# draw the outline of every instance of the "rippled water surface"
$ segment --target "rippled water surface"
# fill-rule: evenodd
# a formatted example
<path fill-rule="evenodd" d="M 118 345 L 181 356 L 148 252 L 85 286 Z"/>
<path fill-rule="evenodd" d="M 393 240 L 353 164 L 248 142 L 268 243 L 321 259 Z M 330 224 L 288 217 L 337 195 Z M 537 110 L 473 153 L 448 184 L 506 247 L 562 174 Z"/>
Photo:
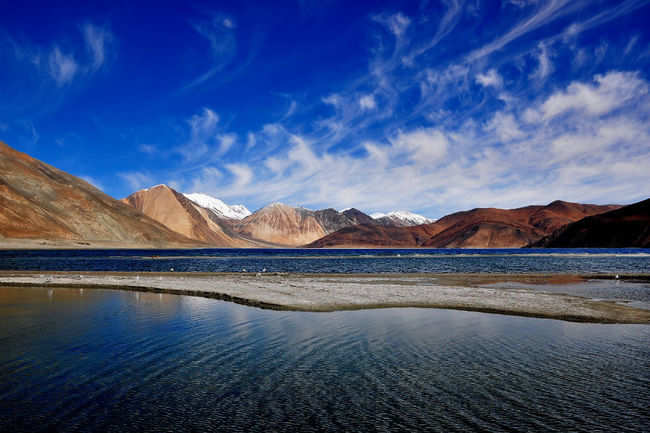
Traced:
<path fill-rule="evenodd" d="M 392 309 L 320 313 L 276 312 L 194 297 L 100 290 L 0 288 L 0 431 L 271 431 L 590 431 L 648 431 L 650 415 L 650 325 L 598 325 L 432 309 Z"/>
<path fill-rule="evenodd" d="M 0 270 L 119 271 L 167 271 L 232 272 L 251 271 L 323 273 L 353 273 L 416 272 L 446 273 L 463 272 L 531 273 L 538 272 L 563 273 L 650 273 L 650 249 L 478 249 L 474 250 L 452 249 L 374 249 L 315 250 L 311 249 L 197 249 L 193 250 L 46 250 L 0 251 Z"/>

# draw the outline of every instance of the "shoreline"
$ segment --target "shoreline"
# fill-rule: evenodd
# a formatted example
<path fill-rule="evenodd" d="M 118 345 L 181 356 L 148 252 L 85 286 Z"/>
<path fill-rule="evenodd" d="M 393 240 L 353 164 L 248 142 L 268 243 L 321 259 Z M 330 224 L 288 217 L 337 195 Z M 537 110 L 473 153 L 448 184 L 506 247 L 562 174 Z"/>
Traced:
<path fill-rule="evenodd" d="M 650 324 L 650 310 L 631 307 L 614 301 L 600 300 L 566 294 L 521 288 L 495 287 L 497 283 L 522 283 L 538 285 L 543 289 L 544 285 L 579 284 L 591 279 L 616 279 L 612 275 L 526 274 L 337 274 L 243 273 L 100 272 L 0 271 L 0 287 L 28 287 L 123 290 L 196 296 L 227 301 L 249 306 L 275 310 L 321 312 L 383 308 L 429 308 L 450 309 L 561 320 L 576 322 L 622 324 Z M 618 279 L 648 281 L 650 275 L 622 275 Z"/>
<path fill-rule="evenodd" d="M 227 249 L 261 250 L 266 249 L 307 250 L 385 250 L 455 250 L 526 250 L 537 249 L 550 251 L 555 250 L 562 250 L 567 248 L 554 248 L 521 246 L 501 247 L 469 247 L 453 248 L 409 247 L 373 245 L 366 244 L 358 245 L 341 245 L 325 247 L 287 246 L 270 244 L 264 247 L 250 247 L 216 246 L 204 244 L 198 241 L 194 244 L 164 244 L 115 241 L 87 240 L 59 240 L 4 238 L 0 238 L 0 251 L 46 250 L 71 250 L 76 251 L 91 250 L 178 250 Z M 595 250 L 604 249 L 648 250 L 646 248 L 634 247 L 609 248 L 605 247 L 591 247 L 586 249 Z"/>

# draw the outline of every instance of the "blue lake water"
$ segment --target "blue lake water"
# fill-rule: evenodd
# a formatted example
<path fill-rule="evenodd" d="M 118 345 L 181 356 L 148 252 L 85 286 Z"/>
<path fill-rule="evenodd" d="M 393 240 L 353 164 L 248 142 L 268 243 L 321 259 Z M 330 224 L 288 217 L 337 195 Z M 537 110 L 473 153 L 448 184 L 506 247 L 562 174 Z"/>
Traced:
<path fill-rule="evenodd" d="M 650 273 L 650 249 L 480 249 L 472 250 L 450 249 L 364 249 L 324 250 L 302 249 L 197 249 L 193 250 L 44 250 L 0 251 L 0 270 L 119 271 L 158 271 L 217 272 L 259 272 L 263 270 L 270 272 L 340 273 L 384 273 L 419 272 L 442 273 L 469 272 L 532 273 Z"/>
<path fill-rule="evenodd" d="M 394 309 L 316 313 L 267 311 L 203 298 L 105 290 L 0 288 L 0 431 L 76 431 L 80 432 L 183 431 L 580 431 L 642 432 L 650 426 L 650 325 L 598 325 L 434 309 Z"/>

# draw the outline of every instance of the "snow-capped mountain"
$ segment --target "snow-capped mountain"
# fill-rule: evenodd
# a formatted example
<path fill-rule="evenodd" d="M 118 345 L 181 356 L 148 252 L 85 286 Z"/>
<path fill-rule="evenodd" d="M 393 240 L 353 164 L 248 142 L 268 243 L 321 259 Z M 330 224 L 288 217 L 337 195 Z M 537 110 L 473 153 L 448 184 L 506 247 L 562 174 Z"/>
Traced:
<path fill-rule="evenodd" d="M 413 226 L 435 222 L 433 220 L 423 216 L 409 211 L 394 211 L 387 213 L 374 213 L 369 216 L 381 223 L 386 225 L 405 226 Z"/>
<path fill-rule="evenodd" d="M 214 197 L 205 194 L 199 193 L 184 194 L 183 195 L 200 206 L 210 210 L 220 217 L 240 220 L 252 214 L 244 205 L 228 205 L 222 201 Z"/>

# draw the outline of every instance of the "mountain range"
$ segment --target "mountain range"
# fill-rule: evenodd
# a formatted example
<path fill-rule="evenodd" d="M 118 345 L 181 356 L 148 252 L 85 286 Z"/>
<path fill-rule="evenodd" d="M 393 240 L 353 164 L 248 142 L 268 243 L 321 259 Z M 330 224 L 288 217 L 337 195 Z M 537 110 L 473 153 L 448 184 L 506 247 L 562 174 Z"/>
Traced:
<path fill-rule="evenodd" d="M 530 206 L 514 209 L 481 208 L 450 214 L 432 223 L 410 227 L 386 227 L 370 224 L 347 228 L 324 237 L 308 245 L 315 248 L 348 246 L 367 247 L 393 247 L 464 248 L 490 248 L 523 247 L 549 234 L 567 224 L 591 215 L 605 212 L 620 207 L 615 205 L 589 205 L 556 201 L 544 206 Z"/>
<path fill-rule="evenodd" d="M 535 246 L 546 247 L 575 246 L 650 246 L 650 199 L 630 206 L 581 204 L 562 201 L 513 209 L 481 208 L 453 213 L 435 221 L 408 211 L 368 215 L 354 208 L 338 211 L 334 209 L 311 210 L 279 203 L 272 203 L 252 213 L 243 205 L 229 205 L 218 199 L 202 193 L 183 194 L 166 185 L 159 185 L 138 191 L 119 201 L 112 198 L 86 182 L 15 150 L 0 141 L 0 246 L 109 247 L 309 247 L 313 248 L 358 247 L 493 248 Z"/>

